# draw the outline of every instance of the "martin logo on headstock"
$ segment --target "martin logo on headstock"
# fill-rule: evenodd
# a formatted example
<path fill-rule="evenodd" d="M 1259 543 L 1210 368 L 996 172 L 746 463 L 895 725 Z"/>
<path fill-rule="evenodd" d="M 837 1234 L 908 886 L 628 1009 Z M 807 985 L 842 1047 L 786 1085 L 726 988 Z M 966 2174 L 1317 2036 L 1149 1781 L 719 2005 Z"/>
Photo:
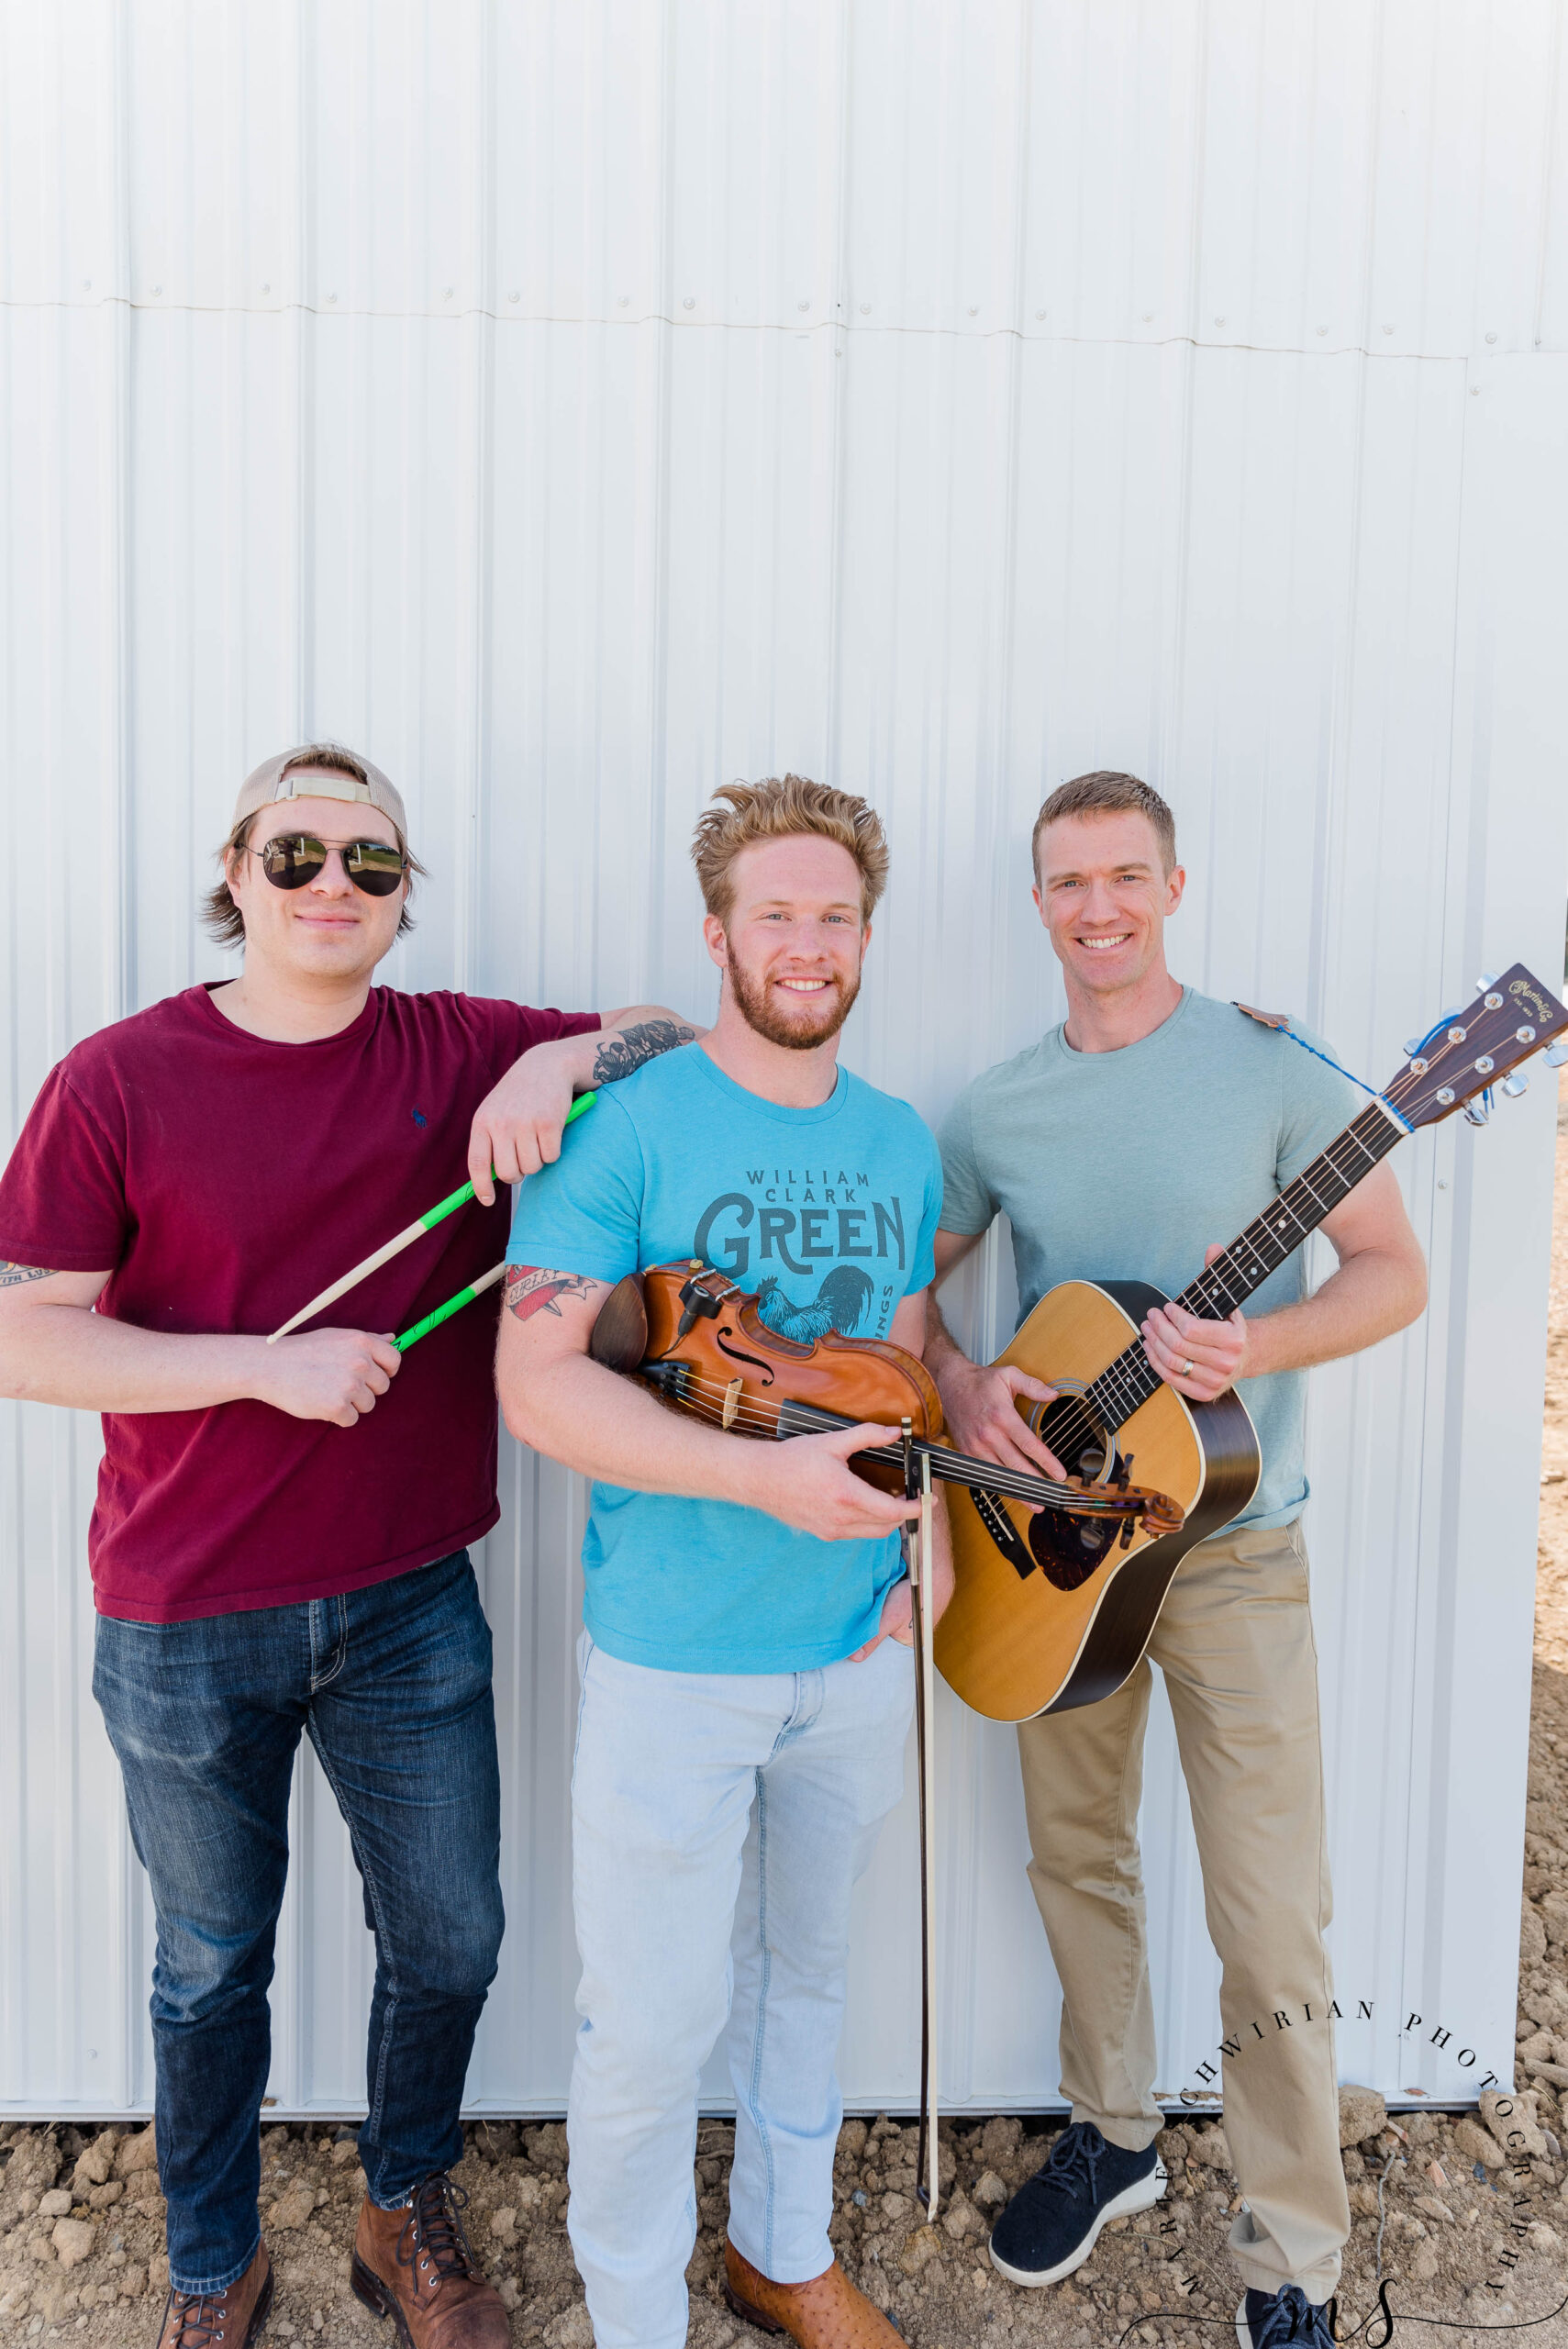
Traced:
<path fill-rule="evenodd" d="M 1434 1123 L 1463 1107 L 1475 1123 L 1485 1123 L 1494 1085 L 1515 1097 L 1526 1090 L 1528 1078 L 1512 1074 L 1520 1063 L 1542 1049 L 1549 1065 L 1558 1066 L 1568 1057 L 1568 1010 L 1520 963 L 1500 975 L 1483 974 L 1480 1001 L 1442 1015 L 1427 1034 L 1407 1045 L 1411 1056 L 1380 1097 L 1411 1129 Z"/>

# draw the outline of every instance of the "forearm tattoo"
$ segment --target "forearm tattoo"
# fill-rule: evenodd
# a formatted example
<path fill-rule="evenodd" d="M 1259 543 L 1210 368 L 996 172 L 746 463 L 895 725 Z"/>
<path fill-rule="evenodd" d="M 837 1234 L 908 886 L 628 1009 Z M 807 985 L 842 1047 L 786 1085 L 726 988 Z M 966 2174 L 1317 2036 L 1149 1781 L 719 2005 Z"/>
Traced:
<path fill-rule="evenodd" d="M 597 1050 L 590 1082 L 595 1085 L 622 1079 L 650 1060 L 694 1040 L 696 1030 L 692 1027 L 670 1019 L 644 1022 L 607 1036 Z"/>
<path fill-rule="evenodd" d="M 55 1268 L 41 1268 L 18 1264 L 6 1260 L 0 1260 L 0 1289 L 53 1277 Z"/>
<path fill-rule="evenodd" d="M 604 1284 L 586 1277 L 547 1269 L 508 1265 L 504 1295 L 505 1305 L 519 1321 L 526 1321 L 541 1310 L 547 1310 L 561 1319 L 558 1297 L 586 1297 Z"/>

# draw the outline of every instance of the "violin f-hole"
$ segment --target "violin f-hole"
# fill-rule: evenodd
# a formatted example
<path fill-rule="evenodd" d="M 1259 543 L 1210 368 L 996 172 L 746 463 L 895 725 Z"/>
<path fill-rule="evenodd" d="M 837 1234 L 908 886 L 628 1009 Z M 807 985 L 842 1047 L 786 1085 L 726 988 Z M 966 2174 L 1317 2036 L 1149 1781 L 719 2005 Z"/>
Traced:
<path fill-rule="evenodd" d="M 774 1382 L 774 1372 L 765 1361 L 725 1341 L 734 1333 L 729 1325 L 726 1325 L 716 1333 L 715 1342 L 718 1350 L 730 1360 L 751 1365 L 760 1373 L 763 1384 L 772 1386 Z"/>

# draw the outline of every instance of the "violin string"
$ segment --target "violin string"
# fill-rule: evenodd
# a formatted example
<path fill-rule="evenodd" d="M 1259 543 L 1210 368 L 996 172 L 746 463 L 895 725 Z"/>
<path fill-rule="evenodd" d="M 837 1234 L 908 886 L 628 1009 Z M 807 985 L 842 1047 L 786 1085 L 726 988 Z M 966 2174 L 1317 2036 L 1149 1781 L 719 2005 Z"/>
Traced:
<path fill-rule="evenodd" d="M 1037 1500 L 1043 1497 L 1079 1503 L 1084 1498 L 1078 1488 L 1041 1476 L 1029 1475 L 917 1439 L 919 1448 L 930 1450 L 934 1469 L 946 1460 L 983 1472 L 984 1488 L 1000 1490 L 1024 1500 Z M 741 1397 L 730 1420 L 731 1430 L 744 1421 L 748 1429 L 771 1438 L 776 1433 L 776 1420 L 770 1409 L 756 1409 Z M 728 1392 L 726 1384 L 688 1374 L 682 1383 L 683 1391 L 705 1392 L 705 1411 L 718 1410 L 722 1425 L 722 1404 L 706 1405 L 706 1394 L 720 1399 Z M 812 1407 L 786 1397 L 775 1409 L 809 1410 Z M 1105 1498 L 1112 1497 L 1108 1487 Z"/>
<path fill-rule="evenodd" d="M 984 1462 L 918 1437 L 916 1447 L 930 1453 L 934 1471 L 940 1474 L 943 1462 L 982 1472 L 984 1489 L 996 1489 L 1025 1500 L 1047 1499 L 1082 1507 L 1086 1497 L 1077 1487 L 1043 1477 L 1027 1475 L 990 1462 Z M 787 1397 L 770 1408 L 757 1408 L 741 1397 L 730 1419 L 730 1431 L 745 1423 L 746 1431 L 771 1438 L 776 1434 L 776 1411 L 811 1411 L 814 1407 Z M 690 1407 L 723 1426 L 723 1399 L 728 1392 L 727 1384 L 687 1373 L 681 1382 L 681 1396 L 696 1395 L 701 1400 Z M 1113 1500 L 1125 1509 L 1126 1498 L 1110 1488 L 1093 1498 L 1102 1508 Z M 828 1424 L 853 1424 L 825 1414 Z M 891 1457 L 896 1446 L 880 1448 Z"/>
<path fill-rule="evenodd" d="M 1072 1508 L 1082 1514 L 1130 1514 L 1142 1504 L 1111 1488 L 1102 1495 L 1086 1495 L 1067 1485 L 1055 1485 L 1045 1479 L 1027 1479 L 991 1463 L 966 1463 L 984 1469 L 984 1490 L 998 1490 L 1021 1500 Z M 722 1405 L 701 1397 L 684 1406 L 706 1422 L 723 1429 Z M 917 1448 L 930 1454 L 934 1470 L 940 1475 L 941 1460 L 965 1461 L 965 1455 L 947 1453 L 917 1438 Z M 868 1448 L 869 1457 L 886 1459 L 891 1465 L 897 1459 L 896 1446 Z M 773 1420 L 763 1422 L 763 1430 L 770 1437 L 775 1432 Z M 730 1423 L 732 1432 L 740 1415 L 739 1411 Z"/>

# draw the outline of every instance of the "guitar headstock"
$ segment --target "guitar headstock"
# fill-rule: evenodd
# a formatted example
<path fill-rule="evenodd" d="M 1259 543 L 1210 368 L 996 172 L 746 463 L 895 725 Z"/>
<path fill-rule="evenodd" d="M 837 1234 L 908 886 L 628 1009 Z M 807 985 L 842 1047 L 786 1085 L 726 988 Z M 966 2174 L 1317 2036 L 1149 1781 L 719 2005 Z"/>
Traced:
<path fill-rule="evenodd" d="M 1383 1095 L 1411 1128 L 1433 1125 L 1491 1090 L 1543 1047 L 1552 1066 L 1568 1057 L 1568 1010 L 1520 963 L 1499 975 L 1485 977 L 1480 994 L 1471 1005 L 1448 1014 L 1410 1048 L 1411 1056 Z M 1504 1089 L 1523 1092 L 1527 1080 L 1519 1077 Z"/>

